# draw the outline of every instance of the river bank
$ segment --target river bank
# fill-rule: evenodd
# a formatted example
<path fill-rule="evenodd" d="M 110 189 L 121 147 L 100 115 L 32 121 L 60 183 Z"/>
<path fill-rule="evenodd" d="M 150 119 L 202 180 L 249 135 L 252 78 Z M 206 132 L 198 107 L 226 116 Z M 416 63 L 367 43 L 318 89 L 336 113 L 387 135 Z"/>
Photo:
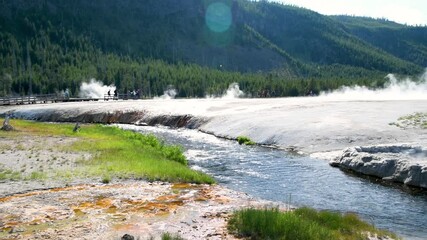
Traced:
<path fill-rule="evenodd" d="M 95 154 L 74 147 L 83 141 L 80 135 L 71 136 L 53 134 L 60 129 L 67 129 L 71 132 L 72 128 L 49 124 L 42 124 L 39 135 L 35 126 L 20 122 L 15 132 L 0 132 L 0 239 L 120 239 L 125 233 L 141 239 L 157 238 L 165 232 L 177 234 L 186 239 L 234 239 L 226 230 L 226 222 L 231 213 L 243 207 L 257 207 L 266 206 L 273 203 L 268 201 L 256 200 L 243 193 L 237 192 L 218 185 L 182 183 L 173 183 L 119 178 L 114 174 L 107 183 L 102 183 L 105 178 L 94 175 L 83 175 L 79 173 L 86 161 L 93 161 Z M 94 129 L 83 126 L 82 132 Z M 52 132 L 50 128 L 57 128 Z M 17 122 L 12 120 L 11 125 Z M 92 140 L 92 144 L 97 144 Z"/>
<path fill-rule="evenodd" d="M 171 184 L 151 182 L 130 182 L 113 180 L 111 184 L 105 185 L 99 183 L 104 179 L 97 178 L 87 179 L 80 179 L 81 183 L 75 182 L 63 182 L 58 184 L 63 188 L 50 189 L 50 183 L 43 182 L 40 191 L 30 187 L 26 193 L 22 194 L 13 194 L 1 199 L 4 203 L 4 207 L 0 212 L 5 214 L 1 219 L 7 220 L 2 223 L 4 233 L 11 237 L 31 239 L 35 237 L 46 238 L 50 236 L 60 236 L 67 239 L 67 233 L 69 239 L 87 235 L 93 238 L 97 236 L 107 236 L 112 239 L 121 237 L 113 234 L 131 233 L 137 236 L 157 235 L 161 232 L 178 230 L 176 232 L 188 239 L 198 239 L 213 238 L 221 239 L 234 238 L 227 235 L 225 228 L 226 220 L 231 212 L 242 207 L 255 206 L 264 206 L 272 202 L 255 200 L 244 194 L 218 186 L 179 184 Z M 65 148 L 57 146 L 56 148 L 48 144 L 29 145 L 22 146 L 25 141 L 25 136 L 21 139 L 14 138 L 16 145 L 9 146 L 2 154 L 15 154 L 10 149 L 19 149 L 26 152 L 20 155 L 31 163 L 33 160 L 37 164 L 43 154 L 39 153 L 48 150 L 53 160 L 62 161 L 66 156 L 58 157 L 56 151 L 62 152 Z M 48 134 L 44 134 L 43 138 L 35 139 L 34 143 L 41 142 L 51 143 L 64 142 L 64 145 L 74 144 L 75 138 L 65 139 L 53 137 Z M 117 216 L 122 216 L 130 213 L 128 222 L 125 216 L 122 220 L 130 225 L 125 231 L 121 232 L 111 227 L 116 225 Z M 139 218 L 147 219 L 147 212 L 152 211 L 160 213 L 161 217 L 147 223 L 148 227 Z M 38 182 L 38 176 L 23 179 L 25 183 Z M 177 207 L 182 207 L 184 217 L 172 215 L 179 212 Z M 49 164 L 40 164 L 37 168 L 41 173 L 49 169 L 41 171 L 40 166 L 49 166 Z M 93 224 L 87 224 L 93 215 L 96 220 Z M 161 192 L 157 195 L 145 195 L 153 191 Z M 142 234 L 140 229 L 148 229 L 148 234 Z M 218 221 L 220 225 L 211 225 L 210 221 Z M 210 220 L 206 224 L 197 218 Z M 132 208 L 129 199 L 137 205 Z M 8 186 L 14 180 L 3 183 Z M 139 189 L 136 193 L 128 189 Z M 167 186 L 159 190 L 157 186 Z M 173 219 L 164 218 L 166 214 Z M 86 224 L 74 225 L 74 222 Z M 132 196 L 126 195 L 129 190 Z M 167 210 L 170 204 L 172 211 Z M 206 225 L 210 228 L 199 227 Z M 138 224 L 133 223 L 136 218 Z M 176 218 L 183 221 L 176 222 Z M 23 164 L 18 169 L 23 169 Z M 119 214 L 114 215 L 118 210 Z M 75 162 L 80 163 L 85 160 Z M 54 202 L 46 201 L 50 199 Z M 208 218 L 214 214 L 213 218 Z M 25 169 L 22 173 L 26 173 Z M 106 229 L 110 229 L 109 233 Z"/>
<path fill-rule="evenodd" d="M 328 160 L 339 158 L 347 148 L 356 147 L 391 145 L 395 146 L 410 145 L 422 148 L 427 148 L 427 128 L 401 127 L 397 122 L 401 117 L 424 111 L 427 107 L 427 100 L 389 100 L 385 101 L 375 100 L 370 101 L 362 100 L 336 100 L 322 97 L 310 98 L 248 99 L 194 99 L 119 101 L 111 102 L 96 102 L 83 104 L 75 103 L 70 103 L 30 106 L 13 106 L 0 109 L 0 115 L 10 114 L 12 117 L 42 121 L 69 122 L 106 123 L 123 123 L 139 125 L 163 125 L 167 126 L 192 128 L 221 137 L 234 139 L 240 136 L 246 136 L 257 143 L 306 154 Z M 427 170 L 427 161 L 412 160 L 411 155 L 407 164 L 410 168 L 414 166 L 421 171 L 422 179 L 427 179 Z M 412 181 L 408 178 L 391 178 L 387 176 L 383 178 L 420 187 L 427 186 L 426 182 Z M 369 170 L 361 173 L 369 174 Z M 399 172 L 392 175 L 401 175 Z"/>

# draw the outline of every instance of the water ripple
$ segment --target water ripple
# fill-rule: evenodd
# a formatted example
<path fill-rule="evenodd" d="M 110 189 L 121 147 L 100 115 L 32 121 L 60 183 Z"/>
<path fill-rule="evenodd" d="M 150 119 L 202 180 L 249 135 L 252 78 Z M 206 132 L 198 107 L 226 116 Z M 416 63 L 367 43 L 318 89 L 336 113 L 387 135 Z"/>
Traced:
<path fill-rule="evenodd" d="M 221 183 L 233 189 L 246 192 L 255 197 L 282 202 L 299 206 L 309 206 L 318 209 L 325 209 L 344 212 L 354 212 L 358 214 L 364 219 L 378 227 L 394 231 L 408 239 L 424 239 L 427 234 L 427 194 L 412 195 L 392 186 L 386 186 L 376 183 L 371 180 L 353 176 L 331 167 L 324 161 L 312 159 L 308 157 L 290 155 L 282 151 L 257 147 L 241 146 L 234 142 L 220 139 L 192 130 L 174 130 L 163 128 L 141 127 L 129 126 L 134 130 L 146 133 L 152 133 L 162 138 L 169 143 L 182 145 L 186 150 L 186 155 L 193 169 L 197 169 L 212 175 Z"/>

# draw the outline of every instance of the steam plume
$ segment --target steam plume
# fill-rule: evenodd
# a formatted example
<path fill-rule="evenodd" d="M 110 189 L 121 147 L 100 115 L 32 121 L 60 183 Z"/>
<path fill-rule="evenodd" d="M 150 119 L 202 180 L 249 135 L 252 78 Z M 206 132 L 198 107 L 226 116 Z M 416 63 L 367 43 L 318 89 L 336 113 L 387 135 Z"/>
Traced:
<path fill-rule="evenodd" d="M 79 96 L 79 97 L 86 98 L 103 98 L 106 93 L 110 90 L 111 91 L 111 95 L 113 95 L 113 93 L 116 88 L 113 84 L 109 86 L 103 85 L 103 83 L 94 79 L 91 79 L 89 83 L 83 82 L 80 87 Z"/>
<path fill-rule="evenodd" d="M 365 86 L 343 87 L 339 89 L 332 92 L 321 92 L 319 97 L 321 97 L 339 100 L 427 100 L 427 68 L 423 75 L 416 81 L 411 80 L 413 79 L 407 78 L 402 80 L 398 79 L 395 75 L 389 74 L 385 77 L 389 80 L 385 88 L 381 89 L 374 90 L 370 89 Z"/>
<path fill-rule="evenodd" d="M 166 100 L 173 99 L 175 98 L 177 94 L 177 90 L 171 85 L 170 84 L 166 90 L 165 90 L 163 95 L 158 97 L 154 97 L 154 99 L 164 99 Z"/>
<path fill-rule="evenodd" d="M 221 96 L 220 97 L 216 96 L 207 96 L 207 98 L 215 98 L 228 99 L 232 99 L 239 98 L 244 96 L 244 92 L 241 90 L 240 89 L 238 83 L 234 82 L 235 83 L 231 83 L 225 93 Z"/>

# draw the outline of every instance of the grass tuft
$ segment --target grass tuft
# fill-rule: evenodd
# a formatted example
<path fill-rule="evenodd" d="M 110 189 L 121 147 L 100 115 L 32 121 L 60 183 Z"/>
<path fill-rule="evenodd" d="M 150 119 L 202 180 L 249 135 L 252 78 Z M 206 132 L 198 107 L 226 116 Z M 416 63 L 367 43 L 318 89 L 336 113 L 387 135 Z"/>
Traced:
<path fill-rule="evenodd" d="M 257 144 L 248 137 L 244 136 L 240 136 L 236 138 L 238 139 L 237 140 L 240 145 L 244 144 L 245 145 L 253 145 Z"/>
<path fill-rule="evenodd" d="M 230 232 L 239 237 L 254 239 L 294 239 L 317 240 L 344 239 L 348 240 L 365 239 L 368 234 L 382 238 L 387 236 L 396 239 L 398 237 L 392 233 L 375 229 L 373 226 L 361 220 L 354 214 L 343 214 L 327 211 L 319 211 L 309 208 L 301 208 L 294 211 L 286 212 L 282 212 L 275 208 L 266 208 L 264 209 L 246 209 L 235 212 L 228 223 L 228 228 Z"/>
<path fill-rule="evenodd" d="M 0 180 L 18 180 L 22 178 L 21 173 L 19 172 L 9 170 L 1 169 L 0 170 Z"/>
<path fill-rule="evenodd" d="M 107 184 L 111 182 L 111 176 L 106 174 L 106 175 L 103 176 L 101 181 L 103 184 Z"/>
<path fill-rule="evenodd" d="M 31 173 L 29 177 L 27 177 L 28 179 L 33 180 L 42 180 L 47 178 L 47 175 L 45 173 L 37 171 L 35 171 Z"/>
<path fill-rule="evenodd" d="M 171 234 L 168 232 L 166 232 L 162 234 L 161 237 L 162 240 L 186 240 L 177 234 Z"/>

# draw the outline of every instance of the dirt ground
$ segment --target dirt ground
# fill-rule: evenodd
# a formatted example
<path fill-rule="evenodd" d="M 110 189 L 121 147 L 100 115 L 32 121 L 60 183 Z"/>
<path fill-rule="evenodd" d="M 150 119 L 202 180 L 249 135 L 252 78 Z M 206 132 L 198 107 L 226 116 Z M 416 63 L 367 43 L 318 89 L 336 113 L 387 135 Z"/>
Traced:
<path fill-rule="evenodd" d="M 74 171 L 79 162 L 85 161 L 91 157 L 89 153 L 73 152 L 65 148 L 78 140 L 74 138 L 58 137 L 16 136 L 12 138 L 0 138 L 0 174 L 6 171 L 13 172 L 15 176 L 19 175 L 19 180 L 15 178 L 16 181 L 10 181 L 6 184 L 0 181 L 0 197 L 15 193 L 23 192 L 35 189 L 46 188 L 70 184 L 75 181 L 80 183 L 81 180 L 59 178 L 55 176 L 60 172 L 66 173 Z M 37 181 L 41 178 L 45 179 L 42 181 Z"/>
<path fill-rule="evenodd" d="M 227 233 L 226 220 L 232 212 L 243 207 L 268 205 L 273 203 L 253 199 L 242 193 L 236 192 L 217 185 L 170 184 L 161 182 L 131 181 L 114 180 L 109 184 L 102 184 L 100 179 L 59 179 L 54 175 L 59 171 L 72 171 L 77 167 L 79 162 L 90 158 L 89 154 L 65 151 L 66 147 L 77 139 L 61 137 L 19 137 L 11 139 L 0 138 L 0 168 L 2 172 L 9 171 L 20 173 L 21 178 L 0 180 L 0 239 L 119 239 L 125 234 L 129 234 L 138 239 L 159 239 L 162 233 L 178 234 L 185 239 L 235 239 Z M 34 172 L 47 176 L 42 181 L 31 177 Z"/>

